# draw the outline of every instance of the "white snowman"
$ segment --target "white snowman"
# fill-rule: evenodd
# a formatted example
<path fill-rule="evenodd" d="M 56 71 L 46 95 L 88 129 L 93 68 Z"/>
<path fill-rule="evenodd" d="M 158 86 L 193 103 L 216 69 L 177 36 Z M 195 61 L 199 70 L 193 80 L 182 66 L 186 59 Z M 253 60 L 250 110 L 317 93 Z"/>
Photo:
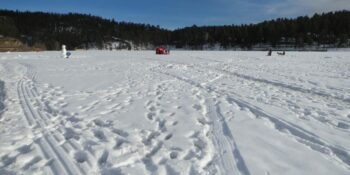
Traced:
<path fill-rule="evenodd" d="M 64 58 L 68 58 L 66 47 L 65 45 L 62 45 L 62 57 Z"/>

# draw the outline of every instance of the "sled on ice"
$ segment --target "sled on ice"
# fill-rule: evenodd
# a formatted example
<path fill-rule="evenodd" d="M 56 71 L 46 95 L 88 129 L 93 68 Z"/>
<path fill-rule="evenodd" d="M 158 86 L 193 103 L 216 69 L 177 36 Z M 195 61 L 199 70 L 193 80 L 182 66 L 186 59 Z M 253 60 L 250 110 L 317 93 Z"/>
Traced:
<path fill-rule="evenodd" d="M 170 54 L 170 50 L 164 47 L 157 47 L 156 50 L 156 54 L 159 55 L 165 55 Z"/>

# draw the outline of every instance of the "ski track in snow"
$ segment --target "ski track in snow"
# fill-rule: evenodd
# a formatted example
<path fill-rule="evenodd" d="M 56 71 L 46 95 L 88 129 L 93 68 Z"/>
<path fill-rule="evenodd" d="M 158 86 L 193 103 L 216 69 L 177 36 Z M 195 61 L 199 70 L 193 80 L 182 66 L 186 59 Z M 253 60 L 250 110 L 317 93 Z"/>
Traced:
<path fill-rule="evenodd" d="M 9 118 L 22 117 L 27 134 L 22 141 L 5 141 L 0 156 L 0 173 L 72 175 L 85 174 L 208 174 L 294 174 L 307 173 L 326 174 L 331 172 L 337 174 L 350 174 L 350 144 L 348 140 L 350 132 L 350 90 L 347 86 L 349 82 L 349 62 L 338 56 L 325 56 L 315 53 L 320 62 L 317 66 L 312 61 L 301 59 L 302 63 L 294 69 L 303 70 L 299 73 L 279 59 L 292 62 L 303 54 L 296 53 L 289 56 L 268 58 L 262 57 L 260 52 L 225 52 L 174 52 L 168 56 L 154 57 L 153 52 L 76 52 L 77 58 L 66 60 L 56 59 L 53 53 L 39 53 L 0 55 L 0 72 L 9 74 L 0 78 L 0 125 L 13 122 Z M 48 64 L 51 60 L 59 66 L 39 67 L 44 63 Z M 303 155 L 300 151 L 311 157 L 300 157 L 289 155 L 293 153 Z M 11 134 L 0 130 L 4 137 L 9 138 Z M 309 72 L 302 64 L 312 64 Z M 311 167 L 320 164 L 320 171 Z M 335 59 L 341 63 L 333 63 L 328 58 Z M 93 59 L 101 55 L 108 59 Z M 274 156 L 279 159 L 269 163 Z M 342 57 L 348 57 L 348 53 L 342 53 Z M 7 89 L 10 87 L 17 87 L 12 91 Z M 12 56 L 14 60 L 6 62 Z M 308 162 L 302 163 L 305 158 Z M 119 57 L 116 61 L 115 54 Z M 269 155 L 263 157 L 257 155 Z"/>
<path fill-rule="evenodd" d="M 64 138 L 63 134 L 57 131 L 51 131 L 50 127 L 50 120 L 54 117 L 49 113 L 42 113 L 42 111 L 34 108 L 32 104 L 33 101 L 38 98 L 33 91 L 29 89 L 27 84 L 31 81 L 19 80 L 18 87 L 18 92 L 23 110 L 26 118 L 28 122 L 30 128 L 33 128 L 34 138 L 38 148 L 50 165 L 50 168 L 53 174 L 63 174 L 61 173 L 70 174 L 77 174 L 88 173 L 84 170 L 89 170 L 79 166 L 70 158 L 71 156 L 67 150 L 60 146 L 60 144 Z M 35 74 L 31 72 L 28 72 L 29 79 L 35 80 Z M 77 151 L 75 147 L 71 146 L 73 150 Z"/>

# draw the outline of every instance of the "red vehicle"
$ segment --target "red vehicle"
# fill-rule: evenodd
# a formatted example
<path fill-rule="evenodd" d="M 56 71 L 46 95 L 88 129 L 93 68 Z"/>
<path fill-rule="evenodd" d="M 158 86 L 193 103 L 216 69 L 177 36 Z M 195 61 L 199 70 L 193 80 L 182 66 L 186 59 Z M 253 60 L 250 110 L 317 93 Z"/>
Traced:
<path fill-rule="evenodd" d="M 163 54 L 169 54 L 169 50 L 164 47 L 157 47 L 156 50 L 156 54 L 162 55 Z"/>

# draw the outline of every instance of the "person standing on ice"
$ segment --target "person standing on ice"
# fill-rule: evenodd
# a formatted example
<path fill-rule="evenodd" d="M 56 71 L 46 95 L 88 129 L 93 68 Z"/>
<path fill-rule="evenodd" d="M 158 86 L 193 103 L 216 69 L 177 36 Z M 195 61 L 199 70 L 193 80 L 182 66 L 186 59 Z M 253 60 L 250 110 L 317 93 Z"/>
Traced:
<path fill-rule="evenodd" d="M 271 47 L 268 51 L 268 52 L 267 56 L 271 56 L 272 54 L 272 50 Z"/>
<path fill-rule="evenodd" d="M 65 45 L 62 45 L 62 57 L 64 58 L 68 58 L 66 47 Z"/>

